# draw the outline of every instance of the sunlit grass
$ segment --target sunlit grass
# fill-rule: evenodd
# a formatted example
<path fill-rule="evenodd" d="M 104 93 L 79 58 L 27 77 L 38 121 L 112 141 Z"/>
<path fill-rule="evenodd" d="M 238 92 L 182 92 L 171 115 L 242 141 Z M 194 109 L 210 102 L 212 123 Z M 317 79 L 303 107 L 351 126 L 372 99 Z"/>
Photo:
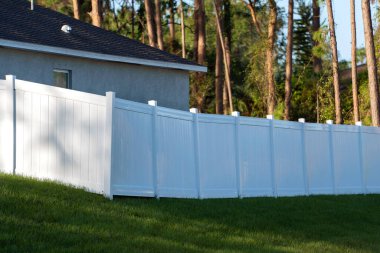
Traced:
<path fill-rule="evenodd" d="M 50 182 L 40 182 L 24 178 L 0 174 L 0 252 L 380 252 L 380 195 L 314 196 L 315 197 L 234 199 L 202 200 L 120 198 L 110 201 L 100 196 Z"/>

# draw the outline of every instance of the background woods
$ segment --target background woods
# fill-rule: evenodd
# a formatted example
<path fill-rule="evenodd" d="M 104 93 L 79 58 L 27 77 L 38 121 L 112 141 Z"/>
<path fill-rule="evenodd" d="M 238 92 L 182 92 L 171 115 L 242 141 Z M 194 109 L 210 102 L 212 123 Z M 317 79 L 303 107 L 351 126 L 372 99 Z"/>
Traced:
<path fill-rule="evenodd" d="M 81 20 L 139 41 L 207 66 L 208 73 L 195 73 L 191 75 L 190 105 L 205 113 L 229 114 L 233 110 L 239 110 L 242 115 L 263 117 L 267 114 L 274 114 L 275 118 L 293 120 L 303 117 L 309 122 L 323 122 L 328 119 L 332 119 L 336 122 L 349 124 L 361 120 L 367 125 L 372 124 L 378 126 L 380 122 L 379 104 L 378 71 L 380 40 L 380 30 L 374 23 L 380 16 L 377 12 L 371 14 L 371 0 L 361 0 L 361 7 L 365 32 L 365 48 L 357 48 L 356 39 L 355 0 L 351 1 L 352 62 L 339 61 L 339 54 L 336 47 L 340 40 L 335 35 L 334 8 L 334 0 L 284 0 L 288 6 L 286 10 L 279 5 L 279 0 L 144 0 L 37 0 L 38 3 Z M 328 18 L 322 19 L 320 15 L 322 9 L 327 10 Z"/>

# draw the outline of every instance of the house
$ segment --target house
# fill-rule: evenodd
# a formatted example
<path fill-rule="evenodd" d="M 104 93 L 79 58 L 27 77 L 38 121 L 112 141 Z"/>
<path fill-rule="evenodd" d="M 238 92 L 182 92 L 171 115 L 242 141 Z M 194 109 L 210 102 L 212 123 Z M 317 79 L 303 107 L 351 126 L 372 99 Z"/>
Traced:
<path fill-rule="evenodd" d="M 108 91 L 114 91 L 119 98 L 145 103 L 149 100 L 158 100 L 158 105 L 183 110 L 187 110 L 189 106 L 189 73 L 193 71 L 206 72 L 206 67 L 198 65 L 190 61 L 130 39 L 74 19 L 54 11 L 35 5 L 32 11 L 30 2 L 26 0 L 0 0 L 0 77 L 9 74 L 15 75 L 20 79 L 103 95 Z"/>

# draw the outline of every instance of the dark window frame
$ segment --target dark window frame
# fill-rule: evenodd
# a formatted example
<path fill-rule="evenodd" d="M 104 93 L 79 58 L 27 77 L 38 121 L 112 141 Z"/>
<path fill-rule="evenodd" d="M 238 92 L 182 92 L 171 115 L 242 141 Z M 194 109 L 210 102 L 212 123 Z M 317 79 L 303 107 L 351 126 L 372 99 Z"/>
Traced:
<path fill-rule="evenodd" d="M 53 82 L 55 81 L 54 78 L 54 74 L 57 73 L 62 73 L 67 74 L 67 83 L 65 88 L 68 89 L 72 89 L 72 71 L 67 69 L 53 69 Z M 53 86 L 57 87 L 61 87 L 59 86 L 57 86 L 56 83 L 53 83 Z"/>

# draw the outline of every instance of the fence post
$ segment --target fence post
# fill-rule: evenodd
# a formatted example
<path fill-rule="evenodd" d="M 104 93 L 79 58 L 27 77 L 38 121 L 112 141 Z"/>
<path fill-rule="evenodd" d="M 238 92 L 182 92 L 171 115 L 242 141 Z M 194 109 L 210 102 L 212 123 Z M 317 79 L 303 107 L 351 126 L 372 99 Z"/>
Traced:
<path fill-rule="evenodd" d="M 328 120 L 327 119 L 326 124 L 328 124 L 329 130 L 329 143 L 330 163 L 331 173 L 333 185 L 333 194 L 337 194 L 336 189 L 335 172 L 334 157 L 333 140 L 333 131 L 332 127 L 333 123 L 333 120 Z"/>
<path fill-rule="evenodd" d="M 112 200 L 113 199 L 112 186 L 112 171 L 113 163 L 112 165 L 113 145 L 113 125 L 114 117 L 113 112 L 114 114 L 115 96 L 115 92 L 106 92 L 106 108 L 105 141 L 105 152 L 106 150 L 105 160 L 106 164 L 104 174 L 104 196 Z"/>
<path fill-rule="evenodd" d="M 196 108 L 192 108 L 191 107 L 190 112 L 193 113 L 193 125 L 194 145 L 194 149 L 195 163 L 196 183 L 198 198 L 201 199 L 202 199 L 201 187 L 201 181 L 199 167 L 199 137 L 198 118 L 198 109 Z"/>
<path fill-rule="evenodd" d="M 239 131 L 240 121 L 239 116 L 240 118 L 240 112 L 236 111 L 235 111 L 231 113 L 233 114 L 231 115 L 235 117 L 235 156 L 236 176 L 237 190 L 238 196 L 239 198 L 243 198 L 242 194 L 241 179 L 240 159 L 239 144 Z"/>
<path fill-rule="evenodd" d="M 363 155 L 362 132 L 362 122 L 360 121 L 358 122 L 356 122 L 355 125 L 358 126 L 359 132 L 358 131 L 359 149 L 359 157 L 361 178 L 362 184 L 362 188 L 363 194 L 367 194 L 366 178 L 366 174 L 364 170 L 363 161 Z"/>
<path fill-rule="evenodd" d="M 308 196 L 309 194 L 309 176 L 306 161 L 306 154 L 305 135 L 305 119 L 303 118 L 301 118 L 297 120 L 299 121 L 297 122 L 301 123 L 301 144 L 302 148 L 301 152 L 302 158 L 302 163 L 304 179 L 305 194 Z"/>
<path fill-rule="evenodd" d="M 3 154 L 5 159 L 6 159 L 6 163 L 4 169 L 6 173 L 15 174 L 16 166 L 16 129 L 15 131 L 16 126 L 15 93 L 15 86 L 16 76 L 12 75 L 6 75 L 5 88 L 5 109 L 6 113 L 5 118 L 6 135 L 5 137 L 7 141 L 7 147 L 9 147 L 7 154 Z"/>
<path fill-rule="evenodd" d="M 159 199 L 158 184 L 158 177 L 157 156 L 157 106 L 158 104 L 156 100 L 152 100 L 148 101 L 148 103 L 152 108 L 153 109 L 152 114 L 152 169 L 154 192 L 156 198 Z"/>
<path fill-rule="evenodd" d="M 273 192 L 274 197 L 278 197 L 277 187 L 276 180 L 275 158 L 274 151 L 274 126 L 273 115 L 267 115 L 267 119 L 269 119 L 270 125 L 269 127 L 270 131 L 270 156 L 272 180 L 272 184 Z"/>

